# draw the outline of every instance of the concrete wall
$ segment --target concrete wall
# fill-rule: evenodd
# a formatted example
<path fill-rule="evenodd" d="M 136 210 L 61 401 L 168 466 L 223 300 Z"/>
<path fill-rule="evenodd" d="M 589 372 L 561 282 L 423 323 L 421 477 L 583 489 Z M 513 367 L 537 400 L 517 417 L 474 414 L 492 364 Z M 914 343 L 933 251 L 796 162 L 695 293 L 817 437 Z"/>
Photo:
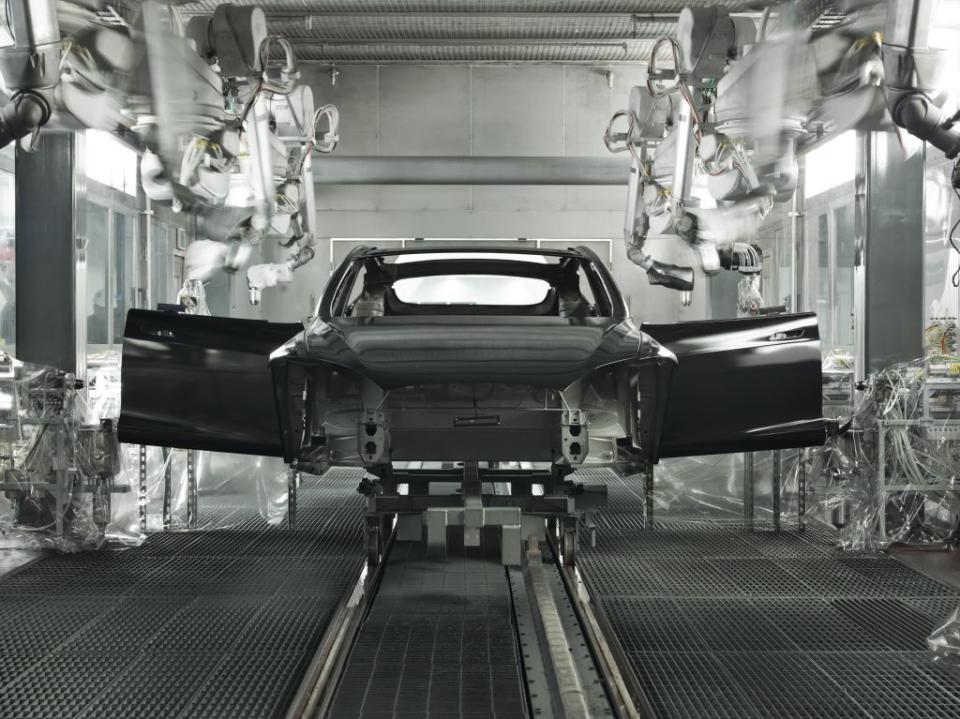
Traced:
<path fill-rule="evenodd" d="M 303 67 L 303 80 L 312 86 L 317 104 L 336 103 L 341 115 L 341 140 L 337 154 L 361 156 L 426 155 L 469 156 L 608 156 L 601 138 L 612 113 L 626 106 L 630 88 L 641 80 L 640 70 L 614 69 L 614 88 L 609 87 L 604 67 L 562 66 L 340 66 L 336 85 L 332 85 L 326 67 Z M 682 309 L 678 293 L 648 286 L 645 274 L 626 260 L 621 241 L 626 187 L 438 186 L 317 186 L 318 232 L 322 237 L 361 238 L 467 238 L 616 239 L 613 269 L 638 318 L 656 322 L 704 317 L 707 282 L 700 281 L 691 307 Z M 263 317 L 277 321 L 306 316 L 329 274 L 329 251 L 321 240 L 316 261 L 298 271 L 294 284 L 264 292 Z M 687 252 L 677 241 L 651 241 L 661 260 L 686 262 Z"/>

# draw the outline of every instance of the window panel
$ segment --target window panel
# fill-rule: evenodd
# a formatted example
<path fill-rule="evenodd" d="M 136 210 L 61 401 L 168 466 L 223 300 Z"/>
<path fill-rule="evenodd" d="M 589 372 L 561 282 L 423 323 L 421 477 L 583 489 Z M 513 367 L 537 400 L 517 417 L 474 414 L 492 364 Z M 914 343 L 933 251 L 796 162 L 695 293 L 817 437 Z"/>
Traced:
<path fill-rule="evenodd" d="M 224 271 L 217 271 L 204 286 L 207 304 L 212 316 L 230 316 L 230 308 L 231 276 Z"/>
<path fill-rule="evenodd" d="M 854 294 L 854 265 L 855 243 L 854 216 L 852 204 L 847 204 L 833 210 L 834 224 L 835 262 L 834 299 L 832 306 L 836 319 L 836 335 L 834 339 L 834 346 L 853 347 L 854 342 L 852 322 Z"/>
<path fill-rule="evenodd" d="M 107 344 L 109 340 L 109 329 L 107 305 L 109 294 L 109 277 L 108 273 L 109 255 L 109 212 L 105 207 L 92 203 L 87 203 L 86 293 L 87 337 L 89 344 Z"/>
<path fill-rule="evenodd" d="M 171 292 L 171 284 L 172 256 L 170 235 L 172 234 L 170 226 L 163 222 L 152 220 L 151 225 L 150 247 L 151 259 L 150 275 L 152 302 L 154 307 L 160 303 L 174 303 L 176 292 Z"/>
<path fill-rule="evenodd" d="M 135 217 L 115 212 L 114 219 L 114 264 L 115 272 L 114 291 L 115 295 L 114 312 L 113 341 L 117 343 L 122 342 L 127 310 L 137 308 L 140 285 L 137 259 Z"/>
<path fill-rule="evenodd" d="M 87 176 L 102 184 L 130 195 L 137 195 L 137 171 L 138 157 L 136 152 L 118 140 L 108 132 L 93 130 L 87 130 L 85 134 L 87 165 Z"/>

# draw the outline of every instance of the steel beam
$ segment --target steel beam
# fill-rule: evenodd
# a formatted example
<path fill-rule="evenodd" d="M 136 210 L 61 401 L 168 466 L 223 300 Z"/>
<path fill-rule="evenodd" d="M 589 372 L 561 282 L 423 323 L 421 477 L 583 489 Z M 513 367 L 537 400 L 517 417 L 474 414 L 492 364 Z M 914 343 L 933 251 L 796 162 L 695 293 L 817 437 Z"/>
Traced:
<path fill-rule="evenodd" d="M 394 156 L 378 157 L 325 155 L 313 163 L 314 183 L 320 185 L 594 185 L 621 186 L 627 184 L 630 169 L 627 161 L 617 158 L 553 157 L 498 157 L 426 156 L 416 157 Z"/>

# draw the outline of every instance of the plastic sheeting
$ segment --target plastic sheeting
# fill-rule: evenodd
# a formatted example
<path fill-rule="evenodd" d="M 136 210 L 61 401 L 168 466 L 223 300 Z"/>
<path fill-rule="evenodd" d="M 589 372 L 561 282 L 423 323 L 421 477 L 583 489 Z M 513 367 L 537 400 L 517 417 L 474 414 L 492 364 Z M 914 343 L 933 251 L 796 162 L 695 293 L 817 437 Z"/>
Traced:
<path fill-rule="evenodd" d="M 834 420 L 835 434 L 821 447 L 788 451 L 665 460 L 655 470 L 654 512 L 659 518 L 744 522 L 745 483 L 752 476 L 752 516 L 756 522 L 773 521 L 776 493 L 783 527 L 799 523 L 802 503 L 806 520 L 820 520 L 837 528 L 840 547 L 856 551 L 880 550 L 892 543 L 951 546 L 957 539 L 960 514 L 957 479 L 960 474 L 960 361 L 939 354 L 910 363 L 894 366 L 872 376 L 864 388 L 854 392 L 850 358 L 835 354 L 825 358 L 825 416 Z"/>
<path fill-rule="evenodd" d="M 50 548 L 67 551 L 140 544 L 149 532 L 167 529 L 212 530 L 238 526 L 251 520 L 279 525 L 286 517 L 290 470 L 278 459 L 118 444 L 115 429 L 120 403 L 120 352 L 108 351 L 90 357 L 87 386 L 78 388 L 72 376 L 50 368 L 24 364 L 0 353 L 0 469 L 3 473 L 0 501 L 0 548 Z"/>
<path fill-rule="evenodd" d="M 0 547 L 51 547 L 73 549 L 98 546 L 109 537 L 131 542 L 139 539 L 118 529 L 110 520 L 123 503 L 121 498 L 130 495 L 131 487 L 121 469 L 122 462 L 113 424 L 110 420 L 102 422 L 86 401 L 84 392 L 73 376 L 51 368 L 23 363 L 0 353 L 0 465 L 2 469 L 2 496 L 0 500 Z"/>

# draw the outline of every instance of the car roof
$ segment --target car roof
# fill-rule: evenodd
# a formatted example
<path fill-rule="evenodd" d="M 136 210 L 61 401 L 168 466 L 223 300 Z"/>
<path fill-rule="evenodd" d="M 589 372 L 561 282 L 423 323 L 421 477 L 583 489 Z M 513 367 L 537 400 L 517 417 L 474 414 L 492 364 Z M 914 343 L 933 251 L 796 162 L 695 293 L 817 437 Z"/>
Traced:
<path fill-rule="evenodd" d="M 550 248 L 540 248 L 522 243 L 512 243 L 506 242 L 501 245 L 492 245 L 488 243 L 481 245 L 471 245 L 467 242 L 445 243 L 423 243 L 417 242 L 415 246 L 402 248 L 379 248 L 371 246 L 362 248 L 357 254 L 357 258 L 381 257 L 414 254 L 438 254 L 446 252 L 455 253 L 528 254 L 533 255 L 563 257 L 574 257 L 582 259 L 590 259 L 586 254 L 574 247 L 564 249 Z"/>

